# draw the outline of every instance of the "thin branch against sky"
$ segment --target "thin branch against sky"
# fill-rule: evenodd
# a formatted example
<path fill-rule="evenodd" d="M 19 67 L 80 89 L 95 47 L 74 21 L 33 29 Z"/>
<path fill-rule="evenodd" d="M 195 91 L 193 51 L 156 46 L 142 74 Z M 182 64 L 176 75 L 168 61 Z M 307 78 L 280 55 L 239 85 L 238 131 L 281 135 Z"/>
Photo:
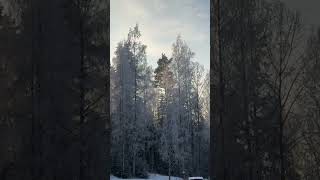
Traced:
<path fill-rule="evenodd" d="M 154 67 L 156 66 L 156 62 L 160 58 L 162 53 L 164 53 L 170 57 L 172 52 L 172 45 L 179 33 L 189 46 L 195 53 L 194 60 L 205 66 L 206 69 L 209 69 L 210 55 L 210 9 L 209 0 L 129 0 L 111 0 L 110 5 L 111 5 L 110 16 L 111 23 L 110 32 L 111 57 L 113 57 L 116 46 L 118 42 L 126 38 L 128 32 L 130 27 L 134 27 L 137 22 L 142 34 L 142 42 L 147 45 L 147 53 L 148 63 Z"/>

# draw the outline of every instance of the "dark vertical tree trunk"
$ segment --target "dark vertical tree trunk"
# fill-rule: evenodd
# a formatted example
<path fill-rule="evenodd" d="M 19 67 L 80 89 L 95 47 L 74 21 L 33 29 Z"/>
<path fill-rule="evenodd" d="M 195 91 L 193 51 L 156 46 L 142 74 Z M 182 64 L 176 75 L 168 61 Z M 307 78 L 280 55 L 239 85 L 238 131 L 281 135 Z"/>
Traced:
<path fill-rule="evenodd" d="M 106 140 L 106 143 L 102 145 L 102 150 L 103 150 L 101 154 L 102 163 L 100 164 L 101 168 L 101 170 L 99 173 L 101 178 L 105 178 L 105 176 L 107 180 L 110 180 L 111 168 L 112 164 L 111 159 L 111 143 L 112 145 L 111 138 L 111 134 L 112 126 L 110 114 L 110 32 L 110 0 L 106 0 L 107 6 L 106 12 L 107 10 L 106 17 L 107 21 L 106 26 L 106 30 L 107 30 L 106 34 L 107 38 L 106 45 L 106 67 L 107 71 L 106 76 L 106 95 L 107 93 L 106 100 L 106 118 L 102 120 L 104 121 L 101 123 L 107 125 L 104 127 L 99 127 L 103 129 L 102 141 Z"/>
<path fill-rule="evenodd" d="M 212 31 L 214 28 L 214 20 L 213 22 L 214 14 L 214 5 L 213 1 L 210 1 L 210 93 L 210 132 L 209 159 L 209 177 L 211 180 L 215 180 L 215 178 L 216 170 L 214 169 L 215 159 L 215 139 L 214 141 L 215 137 L 214 131 L 215 133 L 214 125 L 215 123 L 213 115 L 214 115 L 214 104 L 215 98 L 214 100 L 212 91 L 213 92 L 215 88 L 214 83 L 214 79 L 213 81 L 214 75 L 214 64 L 212 60 L 215 60 L 213 54 L 214 56 L 213 50 L 214 36 L 212 32 Z"/>
<path fill-rule="evenodd" d="M 191 126 L 191 157 L 192 155 L 191 160 L 192 167 L 191 165 L 192 168 L 191 168 L 193 172 L 196 172 L 195 163 L 196 165 L 195 160 L 195 145 L 194 147 L 195 143 L 195 136 L 193 126 L 194 126 L 192 122 L 192 121 L 190 122 Z"/>
<path fill-rule="evenodd" d="M 249 6 L 247 5 L 249 4 L 245 4 L 245 1 L 241 1 L 240 11 L 241 11 L 240 23 L 241 25 L 241 31 L 240 35 L 241 39 L 240 48 L 241 59 L 241 63 L 242 69 L 241 67 L 242 79 L 241 77 L 242 85 L 242 95 L 243 103 L 242 101 L 243 109 L 243 119 L 242 119 L 245 123 L 246 135 L 246 139 L 248 147 L 248 151 L 247 155 L 249 166 L 248 180 L 252 180 L 253 167 L 251 159 L 252 155 L 251 134 L 250 130 L 251 131 L 250 127 L 251 122 L 249 122 L 248 93 L 248 88 L 247 69 L 247 65 L 246 54 L 245 50 L 247 46 L 246 45 L 246 33 L 245 28 L 249 25 L 244 23 L 245 18 L 249 18 L 250 14 L 246 16 L 245 11 L 249 10 L 244 8 Z M 248 25 L 245 27 L 243 26 Z"/>
<path fill-rule="evenodd" d="M 200 146 L 201 142 L 199 141 L 201 141 L 200 130 L 200 111 L 199 102 L 200 104 L 199 99 L 199 89 L 197 85 L 197 102 L 196 107 L 197 105 L 196 109 L 197 107 L 197 129 L 198 135 L 197 133 L 198 139 L 198 144 L 197 142 L 198 148 L 198 155 L 197 168 L 197 172 L 199 176 L 200 174 L 200 166 L 201 158 L 200 160 L 201 155 L 199 154 L 201 154 L 201 150 Z"/>
<path fill-rule="evenodd" d="M 80 21 L 79 25 L 80 37 L 80 107 L 79 111 L 80 119 L 80 174 L 79 179 L 81 180 L 85 180 L 86 178 L 86 170 L 85 163 L 86 165 L 85 158 L 85 142 L 84 135 L 85 111 L 84 113 L 85 99 L 84 80 L 85 76 L 84 63 L 84 57 L 85 51 L 84 47 L 85 43 L 84 37 L 83 16 L 81 12 L 82 7 L 81 2 L 82 1 L 78 1 L 79 11 L 79 15 Z"/>
<path fill-rule="evenodd" d="M 138 64 L 135 50 L 136 50 L 135 44 L 136 42 L 134 40 L 133 50 L 133 54 L 134 72 L 134 126 L 137 126 L 137 92 L 138 94 L 137 87 L 137 72 Z M 134 177 L 136 174 L 136 146 L 137 140 L 135 135 L 133 145 L 133 162 L 132 173 Z"/>
<path fill-rule="evenodd" d="M 35 110 L 36 108 L 35 101 L 36 103 L 35 94 L 35 86 L 36 79 L 35 81 L 36 61 L 36 40 L 36 34 L 35 29 L 36 24 L 35 21 L 36 15 L 35 17 L 36 4 L 35 0 L 33 0 L 31 3 L 31 9 L 32 13 L 31 17 L 32 25 L 32 57 L 31 55 L 32 61 L 32 70 L 31 68 L 32 74 L 31 90 L 32 102 L 32 120 L 31 139 L 32 145 L 31 149 L 32 157 L 32 163 L 31 172 L 32 180 L 36 180 L 37 178 L 37 167 L 36 156 L 37 143 L 39 143 L 40 142 L 36 142 L 36 137 L 35 133 L 36 129 L 36 119 L 35 114 L 36 114 Z"/>
<path fill-rule="evenodd" d="M 217 63 L 218 69 L 218 91 L 217 95 L 219 100 L 218 105 L 218 109 L 219 118 L 218 123 L 215 122 L 213 114 L 214 114 L 214 110 L 212 105 L 214 100 L 212 94 L 210 97 L 211 104 L 210 109 L 210 146 L 211 155 L 210 160 L 210 175 L 211 179 L 226 180 L 225 153 L 224 130 L 224 82 L 223 75 L 224 77 L 223 68 L 223 62 L 221 58 L 220 28 L 220 0 L 215 0 L 212 2 L 211 0 L 211 29 L 213 29 L 213 33 L 211 36 L 211 52 L 214 54 L 211 54 L 213 60 L 210 64 L 210 88 L 212 93 L 215 87 L 214 82 L 214 74 L 213 69 Z M 215 127 L 216 124 L 219 126 Z M 216 142 L 213 140 L 216 139 Z"/>
<path fill-rule="evenodd" d="M 123 177 L 124 173 L 124 148 L 125 138 L 123 128 L 124 130 L 123 121 L 122 115 L 123 117 L 122 108 L 123 102 L 122 98 L 123 84 L 123 69 L 123 65 L 120 65 L 120 88 L 119 93 L 120 91 L 119 100 L 119 118 L 121 133 L 121 141 L 122 145 L 121 152 L 121 177 Z"/>
<path fill-rule="evenodd" d="M 283 57 L 282 36 L 283 16 L 283 6 L 284 5 L 280 4 L 280 11 L 279 30 L 279 70 L 278 75 L 279 81 L 278 94 L 278 98 L 279 118 L 279 140 L 280 160 L 280 172 L 281 180 L 285 180 L 285 174 L 284 161 L 283 142 L 283 119 L 282 115 L 283 111 L 282 98 L 282 71 Z"/>
<path fill-rule="evenodd" d="M 32 106 L 31 119 L 32 123 L 31 132 L 31 140 L 32 144 L 31 148 L 32 158 L 32 168 L 31 166 L 32 171 L 31 175 L 33 180 L 42 179 L 42 139 L 41 122 L 39 116 L 39 106 L 40 102 L 39 93 L 40 88 L 39 77 L 39 72 L 40 72 L 39 68 L 41 49 L 41 26 L 40 15 L 41 17 L 40 2 L 37 0 L 32 0 L 30 4 L 31 16 L 31 35 L 32 39 L 31 41 L 32 45 L 31 56 L 31 72 L 32 76 L 31 83 L 31 102 Z"/>

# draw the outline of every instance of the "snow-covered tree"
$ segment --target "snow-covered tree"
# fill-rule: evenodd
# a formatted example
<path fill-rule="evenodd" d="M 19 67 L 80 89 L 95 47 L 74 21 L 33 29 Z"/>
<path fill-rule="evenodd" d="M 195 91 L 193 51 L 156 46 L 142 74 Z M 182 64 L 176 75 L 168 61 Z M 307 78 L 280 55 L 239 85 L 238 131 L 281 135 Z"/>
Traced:
<path fill-rule="evenodd" d="M 148 146 L 147 141 L 149 135 L 148 130 L 151 126 L 153 118 L 152 103 L 153 92 L 152 79 L 152 70 L 146 61 L 146 47 L 139 39 L 141 35 L 137 24 L 133 29 L 130 29 L 127 39 L 119 43 L 113 59 L 113 63 L 112 84 L 115 89 L 112 99 L 113 113 L 112 119 L 113 127 L 113 153 L 114 157 L 119 157 L 113 163 L 115 168 L 120 168 L 120 176 L 144 176 L 147 168 L 145 151 Z"/>

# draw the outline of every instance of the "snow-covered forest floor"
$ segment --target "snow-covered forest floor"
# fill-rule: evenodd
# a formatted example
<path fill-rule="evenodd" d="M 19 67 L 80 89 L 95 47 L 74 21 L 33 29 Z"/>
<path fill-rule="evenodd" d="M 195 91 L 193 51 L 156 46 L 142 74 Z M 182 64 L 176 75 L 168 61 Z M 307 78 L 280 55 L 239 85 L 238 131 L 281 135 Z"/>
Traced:
<path fill-rule="evenodd" d="M 140 178 L 134 179 L 129 179 L 132 180 L 148 180 L 146 179 L 151 180 L 168 180 L 169 178 L 168 176 L 156 174 L 149 174 L 149 178 L 145 179 Z M 110 176 L 110 180 L 122 180 L 124 179 L 116 177 L 112 175 Z M 175 177 L 171 176 L 171 180 L 181 180 L 183 179 L 179 177 Z"/>

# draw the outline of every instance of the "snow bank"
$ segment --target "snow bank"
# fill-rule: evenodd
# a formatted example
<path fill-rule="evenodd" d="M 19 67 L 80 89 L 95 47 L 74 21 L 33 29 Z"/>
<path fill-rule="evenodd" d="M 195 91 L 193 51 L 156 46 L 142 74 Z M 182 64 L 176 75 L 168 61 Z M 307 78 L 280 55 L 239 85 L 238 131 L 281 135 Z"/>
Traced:
<path fill-rule="evenodd" d="M 135 178 L 129 179 L 132 180 L 167 180 L 170 178 L 167 176 L 156 174 L 149 174 L 149 178 L 147 179 Z M 110 180 L 123 180 L 123 179 L 116 177 L 112 175 L 110 176 Z M 176 177 L 171 176 L 171 180 L 182 180 L 182 178 Z"/>

